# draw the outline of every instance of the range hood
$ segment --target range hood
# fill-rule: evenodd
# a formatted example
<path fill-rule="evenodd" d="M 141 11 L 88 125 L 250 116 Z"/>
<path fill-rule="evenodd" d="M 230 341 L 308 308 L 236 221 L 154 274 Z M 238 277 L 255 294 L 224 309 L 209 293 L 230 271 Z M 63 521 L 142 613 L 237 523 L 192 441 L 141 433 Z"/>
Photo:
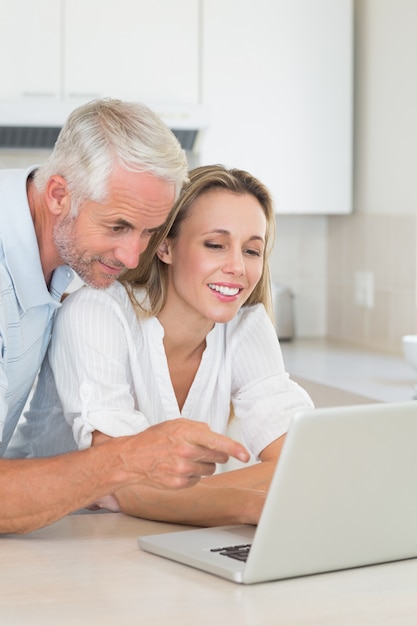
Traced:
<path fill-rule="evenodd" d="M 86 101 L 44 99 L 38 98 L 31 99 L 26 98 L 16 101 L 0 101 L 0 149 L 52 149 L 62 126 L 71 111 Z M 182 105 L 148 104 L 149 107 L 159 115 L 176 136 L 184 149 L 190 152 L 198 152 L 201 138 L 204 131 L 207 126 L 207 109 L 201 105 Z"/>

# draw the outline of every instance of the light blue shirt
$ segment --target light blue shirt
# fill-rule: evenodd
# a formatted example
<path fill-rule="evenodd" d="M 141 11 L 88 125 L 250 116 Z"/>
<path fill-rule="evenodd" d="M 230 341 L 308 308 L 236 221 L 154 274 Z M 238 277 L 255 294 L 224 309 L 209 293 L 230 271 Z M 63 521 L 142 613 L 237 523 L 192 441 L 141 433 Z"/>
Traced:
<path fill-rule="evenodd" d="M 68 266 L 62 266 L 56 269 L 53 275 L 49 292 L 46 285 L 42 270 L 37 240 L 27 198 L 26 187 L 27 179 L 34 167 L 24 170 L 0 170 L 0 458 L 4 453 L 15 429 L 49 344 L 54 316 L 60 305 L 61 296 L 73 278 L 73 272 Z"/>

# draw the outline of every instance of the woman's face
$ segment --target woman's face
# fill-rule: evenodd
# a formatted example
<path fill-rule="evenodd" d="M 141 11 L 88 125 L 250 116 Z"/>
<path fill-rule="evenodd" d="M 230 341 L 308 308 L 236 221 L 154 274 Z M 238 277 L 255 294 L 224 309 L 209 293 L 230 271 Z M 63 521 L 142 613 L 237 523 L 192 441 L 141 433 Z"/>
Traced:
<path fill-rule="evenodd" d="M 191 312 L 214 322 L 226 322 L 232 319 L 253 291 L 262 274 L 266 229 L 266 218 L 263 208 L 255 197 L 250 194 L 236 194 L 226 190 L 213 190 L 203 194 L 195 201 L 181 227 L 178 237 L 173 240 L 168 240 L 165 253 L 159 257 L 169 265 L 169 278 L 167 306 L 175 306 L 177 312 L 186 315 Z"/>

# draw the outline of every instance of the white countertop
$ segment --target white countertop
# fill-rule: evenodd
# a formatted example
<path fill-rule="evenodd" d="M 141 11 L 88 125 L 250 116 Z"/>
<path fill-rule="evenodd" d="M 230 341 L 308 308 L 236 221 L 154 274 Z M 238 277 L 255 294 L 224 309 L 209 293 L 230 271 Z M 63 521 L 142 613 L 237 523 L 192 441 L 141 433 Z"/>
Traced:
<path fill-rule="evenodd" d="M 147 521 L 113 513 L 71 515 L 48 527 L 23 536 L 9 535 L 0 538 L 1 563 L 0 578 L 0 623 L 6 626 L 83 626 L 87 624 L 105 626 L 124 626 L 138 624 L 153 624 L 157 626 L 212 626 L 216 624 L 238 624 L 242 626 L 276 626 L 280 624 L 296 626 L 351 626 L 355 624 L 382 626 L 394 624 L 414 624 L 417 613 L 417 595 L 414 588 L 417 575 L 417 559 L 261 584 L 243 586 L 142 551 L 137 546 L 137 535 L 178 530 L 178 526 Z"/>
<path fill-rule="evenodd" d="M 363 349 L 347 344 L 341 343 L 326 339 L 298 339 L 288 342 L 280 342 L 287 371 L 292 375 L 364 396 L 377 401 L 392 402 L 408 401 L 413 399 L 416 392 L 413 387 L 417 382 L 417 372 L 407 363 L 403 357 Z"/>

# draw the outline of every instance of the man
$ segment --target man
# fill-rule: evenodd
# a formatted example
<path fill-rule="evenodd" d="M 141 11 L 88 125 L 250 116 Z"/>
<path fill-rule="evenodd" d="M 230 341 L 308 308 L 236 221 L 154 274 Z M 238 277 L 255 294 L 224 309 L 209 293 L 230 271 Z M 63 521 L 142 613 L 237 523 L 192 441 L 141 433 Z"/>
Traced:
<path fill-rule="evenodd" d="M 163 224 L 187 176 L 186 157 L 174 136 L 158 117 L 142 105 L 112 100 L 98 100 L 76 109 L 69 117 L 60 134 L 53 152 L 42 166 L 24 171 L 8 170 L 0 173 L 0 457 L 5 454 L 47 348 L 54 316 L 63 294 L 74 276 L 70 267 L 88 284 L 96 288 L 106 288 L 127 268 L 134 268 L 151 235 Z M 137 436 L 117 438 L 102 445 L 56 457 L 39 459 L 0 459 L 0 532 L 26 532 L 47 524 L 124 486 L 138 484 L 174 489 L 191 486 L 203 476 L 214 472 L 216 462 L 225 462 L 230 455 L 247 461 L 248 453 L 240 444 L 210 431 L 205 425 L 181 419 L 153 426 Z"/>

